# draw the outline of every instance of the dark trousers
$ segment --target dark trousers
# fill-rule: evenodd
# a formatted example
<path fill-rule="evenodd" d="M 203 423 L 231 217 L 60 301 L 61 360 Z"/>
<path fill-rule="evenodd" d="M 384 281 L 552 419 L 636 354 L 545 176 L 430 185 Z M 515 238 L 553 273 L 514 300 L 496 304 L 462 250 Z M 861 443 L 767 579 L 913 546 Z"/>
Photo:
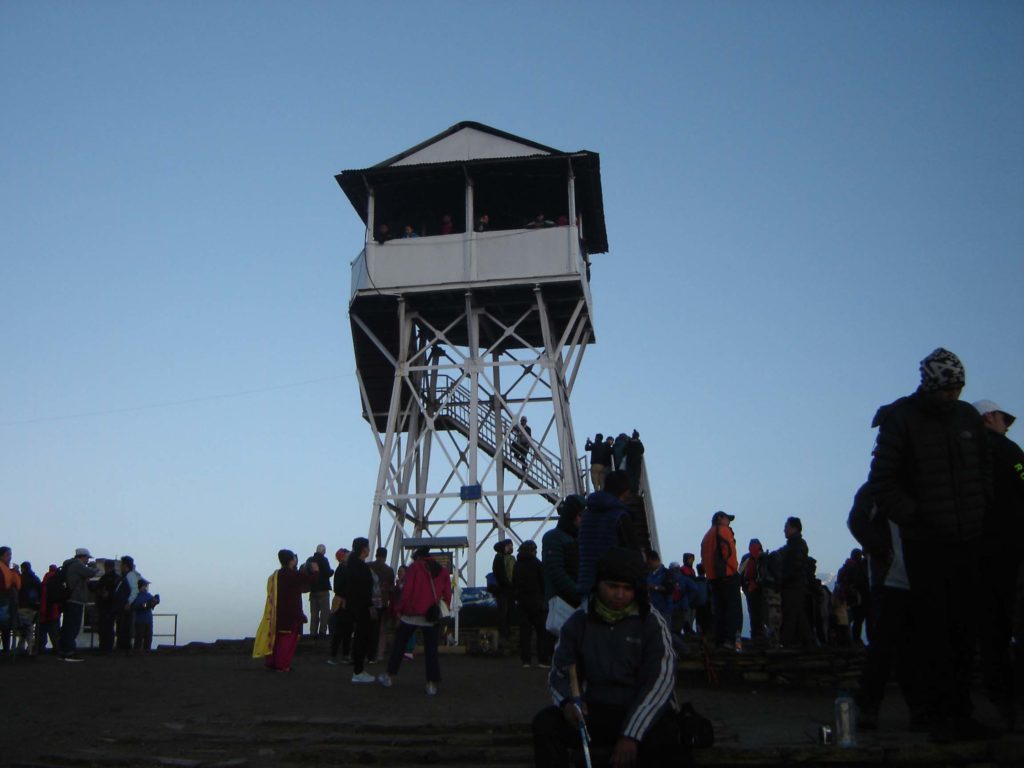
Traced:
<path fill-rule="evenodd" d="M 815 637 L 808 611 L 807 589 L 805 585 L 798 584 L 785 586 L 781 590 L 781 608 L 782 616 L 781 641 L 783 645 L 793 647 L 797 646 L 812 647 L 816 645 Z"/>
<path fill-rule="evenodd" d="M 118 650 L 130 652 L 132 645 L 132 641 L 134 629 L 134 613 L 129 609 L 119 611 L 116 618 L 116 629 L 117 637 L 116 646 Z"/>
<path fill-rule="evenodd" d="M 962 542 L 955 546 L 960 567 L 950 568 L 950 548 L 933 542 L 903 540 L 903 547 L 905 564 L 912 589 L 910 597 L 912 620 L 917 631 L 929 628 L 924 641 L 915 651 L 914 657 L 917 662 L 917 679 L 924 681 L 924 694 L 928 719 L 934 725 L 945 726 L 947 719 L 968 717 L 971 713 L 970 685 L 975 647 L 977 618 L 979 551 L 979 542 Z"/>
<path fill-rule="evenodd" d="M 366 653 L 368 661 L 378 661 L 378 650 L 380 642 L 380 635 L 382 623 L 381 615 L 383 609 L 375 608 L 371 610 L 370 623 L 368 631 L 367 649 Z"/>
<path fill-rule="evenodd" d="M 98 647 L 101 652 L 108 653 L 114 649 L 115 637 L 115 633 L 116 613 L 111 610 L 101 611 L 98 620 L 98 628 L 99 642 Z"/>
<path fill-rule="evenodd" d="M 134 632 L 134 650 L 151 650 L 152 646 L 153 632 L 153 627 L 152 623 L 142 623 L 136 622 Z"/>
<path fill-rule="evenodd" d="M 350 609 L 354 630 L 352 644 L 352 658 L 354 675 L 364 671 L 365 662 L 370 650 L 372 623 L 369 606 Z"/>
<path fill-rule="evenodd" d="M 38 652 L 42 652 L 46 647 L 48 640 L 54 651 L 59 651 L 60 625 L 59 616 L 58 618 L 40 623 L 37 638 L 37 646 Z"/>
<path fill-rule="evenodd" d="M 569 762 L 570 750 L 582 751 L 579 730 L 568 724 L 560 708 L 551 706 L 539 711 L 532 723 L 535 764 L 536 768 L 565 768 Z M 676 718 L 666 712 L 648 731 L 638 748 L 637 765 L 662 768 L 687 764 L 686 753 L 681 747 Z M 605 764 L 601 759 L 606 761 L 621 733 L 626 712 L 588 704 L 587 725 L 592 741 L 591 750 L 595 765 Z"/>
<path fill-rule="evenodd" d="M 396 676 L 400 668 L 407 643 L 413 638 L 416 630 L 421 628 L 423 637 L 425 661 L 426 678 L 427 682 L 439 683 L 441 678 L 438 649 L 439 635 L 439 625 L 423 626 L 414 625 L 399 621 L 395 634 L 387 666 L 387 674 Z"/>
<path fill-rule="evenodd" d="M 60 636 L 60 655 L 68 655 L 74 653 L 76 649 L 76 641 L 83 623 L 84 605 L 80 603 L 66 602 L 63 607 Z"/>
<path fill-rule="evenodd" d="M 500 593 L 495 596 L 497 609 L 497 627 L 502 638 L 507 637 L 509 629 L 509 616 L 512 599 L 510 595 Z"/>
<path fill-rule="evenodd" d="M 532 658 L 531 649 L 532 634 L 536 634 L 537 656 L 539 664 L 550 665 L 553 648 L 554 637 L 545 629 L 547 614 L 546 607 L 525 607 L 520 603 L 520 634 L 519 638 L 520 646 L 520 655 L 522 663 L 529 664 Z"/>
<path fill-rule="evenodd" d="M 1011 643 L 1015 605 L 1018 599 L 1017 590 L 1018 573 L 1021 566 L 1020 553 L 987 541 L 982 549 L 991 556 L 985 557 L 981 565 L 981 601 L 982 605 L 981 624 L 979 628 L 981 655 L 986 690 L 991 700 L 998 705 L 1009 708 L 1014 697 L 1014 677 L 1021 672 L 1015 668 L 1019 663 L 1011 654 Z"/>
<path fill-rule="evenodd" d="M 351 653 L 353 624 L 349 611 L 345 608 L 341 608 L 331 615 L 331 648 L 330 653 L 331 657 L 336 657 L 340 646 L 343 657 L 349 657 Z"/>
<path fill-rule="evenodd" d="M 911 715 L 923 714 L 923 703 L 921 685 L 916 679 L 916 666 L 913 661 L 912 646 L 913 625 L 910 611 L 911 601 L 909 591 L 888 587 L 875 591 L 871 604 L 874 611 L 875 636 L 868 648 L 866 662 L 861 676 L 860 691 L 857 697 L 858 706 L 868 712 L 877 713 L 890 676 L 897 679 Z M 923 642 L 928 642 L 927 637 L 920 637 Z"/>
<path fill-rule="evenodd" d="M 738 574 L 710 581 L 715 627 L 715 644 L 720 645 L 727 644 L 731 645 L 735 643 L 736 635 L 742 626 L 742 616 L 740 578 Z"/>

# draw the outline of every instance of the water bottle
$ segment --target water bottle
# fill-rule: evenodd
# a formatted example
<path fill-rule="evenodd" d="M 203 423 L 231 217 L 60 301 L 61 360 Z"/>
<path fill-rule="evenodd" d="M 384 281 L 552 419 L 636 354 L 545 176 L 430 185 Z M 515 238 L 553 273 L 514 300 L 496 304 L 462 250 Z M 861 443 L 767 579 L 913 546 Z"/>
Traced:
<path fill-rule="evenodd" d="M 856 746 L 856 706 L 854 700 L 845 692 L 841 691 L 835 702 L 835 721 L 834 736 L 835 742 L 839 747 L 848 748 Z"/>

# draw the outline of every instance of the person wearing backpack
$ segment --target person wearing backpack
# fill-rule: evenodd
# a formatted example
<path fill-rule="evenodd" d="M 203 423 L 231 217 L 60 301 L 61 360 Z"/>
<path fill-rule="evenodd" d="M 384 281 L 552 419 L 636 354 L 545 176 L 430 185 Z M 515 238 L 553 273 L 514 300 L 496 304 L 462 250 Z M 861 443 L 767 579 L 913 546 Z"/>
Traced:
<path fill-rule="evenodd" d="M 85 604 L 89 602 L 89 580 L 99 574 L 100 570 L 91 559 L 90 551 L 86 548 L 77 548 L 73 558 L 66 560 L 62 566 L 62 571 L 66 576 L 66 582 L 69 595 L 64 603 L 60 637 L 60 649 L 58 658 L 67 662 L 80 662 L 84 660 L 76 652 L 76 641 L 83 624 Z"/>

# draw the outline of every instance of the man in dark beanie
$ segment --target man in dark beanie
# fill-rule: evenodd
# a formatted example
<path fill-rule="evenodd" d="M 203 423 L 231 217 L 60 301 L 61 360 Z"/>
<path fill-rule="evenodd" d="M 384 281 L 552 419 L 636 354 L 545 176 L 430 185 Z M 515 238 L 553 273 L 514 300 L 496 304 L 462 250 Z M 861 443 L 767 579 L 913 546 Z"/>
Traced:
<path fill-rule="evenodd" d="M 677 706 L 674 697 L 675 659 L 668 627 L 659 613 L 651 610 L 644 586 L 646 569 L 642 556 L 635 550 L 612 546 L 597 562 L 595 583 L 586 611 L 577 611 L 564 623 L 547 682 L 555 705 L 543 709 L 533 720 L 535 766 L 566 766 L 569 750 L 580 746 L 577 705 L 584 714 L 595 753 L 610 752 L 611 765 L 667 766 L 681 764 L 683 757 L 676 720 Z M 576 684 L 583 693 L 580 699 L 573 697 Z"/>
<path fill-rule="evenodd" d="M 920 363 L 921 383 L 915 392 L 879 409 L 871 426 L 879 428 L 869 479 L 870 493 L 881 515 L 899 526 L 910 589 L 911 613 L 915 627 L 932 629 L 916 655 L 924 685 L 930 741 L 936 742 L 983 739 L 994 733 L 971 717 L 970 683 L 975 649 L 983 519 L 991 496 L 992 479 L 989 446 L 980 414 L 969 404 L 958 400 L 965 383 L 965 368 L 955 354 L 939 347 Z M 963 567 L 949 568 L 950 552 L 955 552 Z"/>

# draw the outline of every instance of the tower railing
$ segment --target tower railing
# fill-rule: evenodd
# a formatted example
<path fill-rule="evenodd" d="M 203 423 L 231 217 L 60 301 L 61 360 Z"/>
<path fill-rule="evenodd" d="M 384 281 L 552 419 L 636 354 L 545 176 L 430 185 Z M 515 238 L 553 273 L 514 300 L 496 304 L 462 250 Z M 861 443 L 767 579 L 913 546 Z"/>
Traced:
<path fill-rule="evenodd" d="M 501 431 L 504 436 L 500 450 L 505 466 L 514 474 L 536 489 L 557 489 L 561 487 L 563 467 L 560 457 L 527 434 L 528 443 L 525 454 L 517 453 L 516 446 L 519 433 L 509 419 L 500 415 Z M 469 436 L 471 391 L 451 377 L 438 376 L 436 393 L 423 392 L 425 396 L 435 402 L 438 408 L 436 416 L 444 419 L 465 436 Z M 487 399 L 480 399 L 478 405 L 478 443 L 490 456 L 496 456 L 498 452 L 493 403 Z M 543 493 L 545 498 L 554 503 L 559 502 L 558 491 Z"/>

